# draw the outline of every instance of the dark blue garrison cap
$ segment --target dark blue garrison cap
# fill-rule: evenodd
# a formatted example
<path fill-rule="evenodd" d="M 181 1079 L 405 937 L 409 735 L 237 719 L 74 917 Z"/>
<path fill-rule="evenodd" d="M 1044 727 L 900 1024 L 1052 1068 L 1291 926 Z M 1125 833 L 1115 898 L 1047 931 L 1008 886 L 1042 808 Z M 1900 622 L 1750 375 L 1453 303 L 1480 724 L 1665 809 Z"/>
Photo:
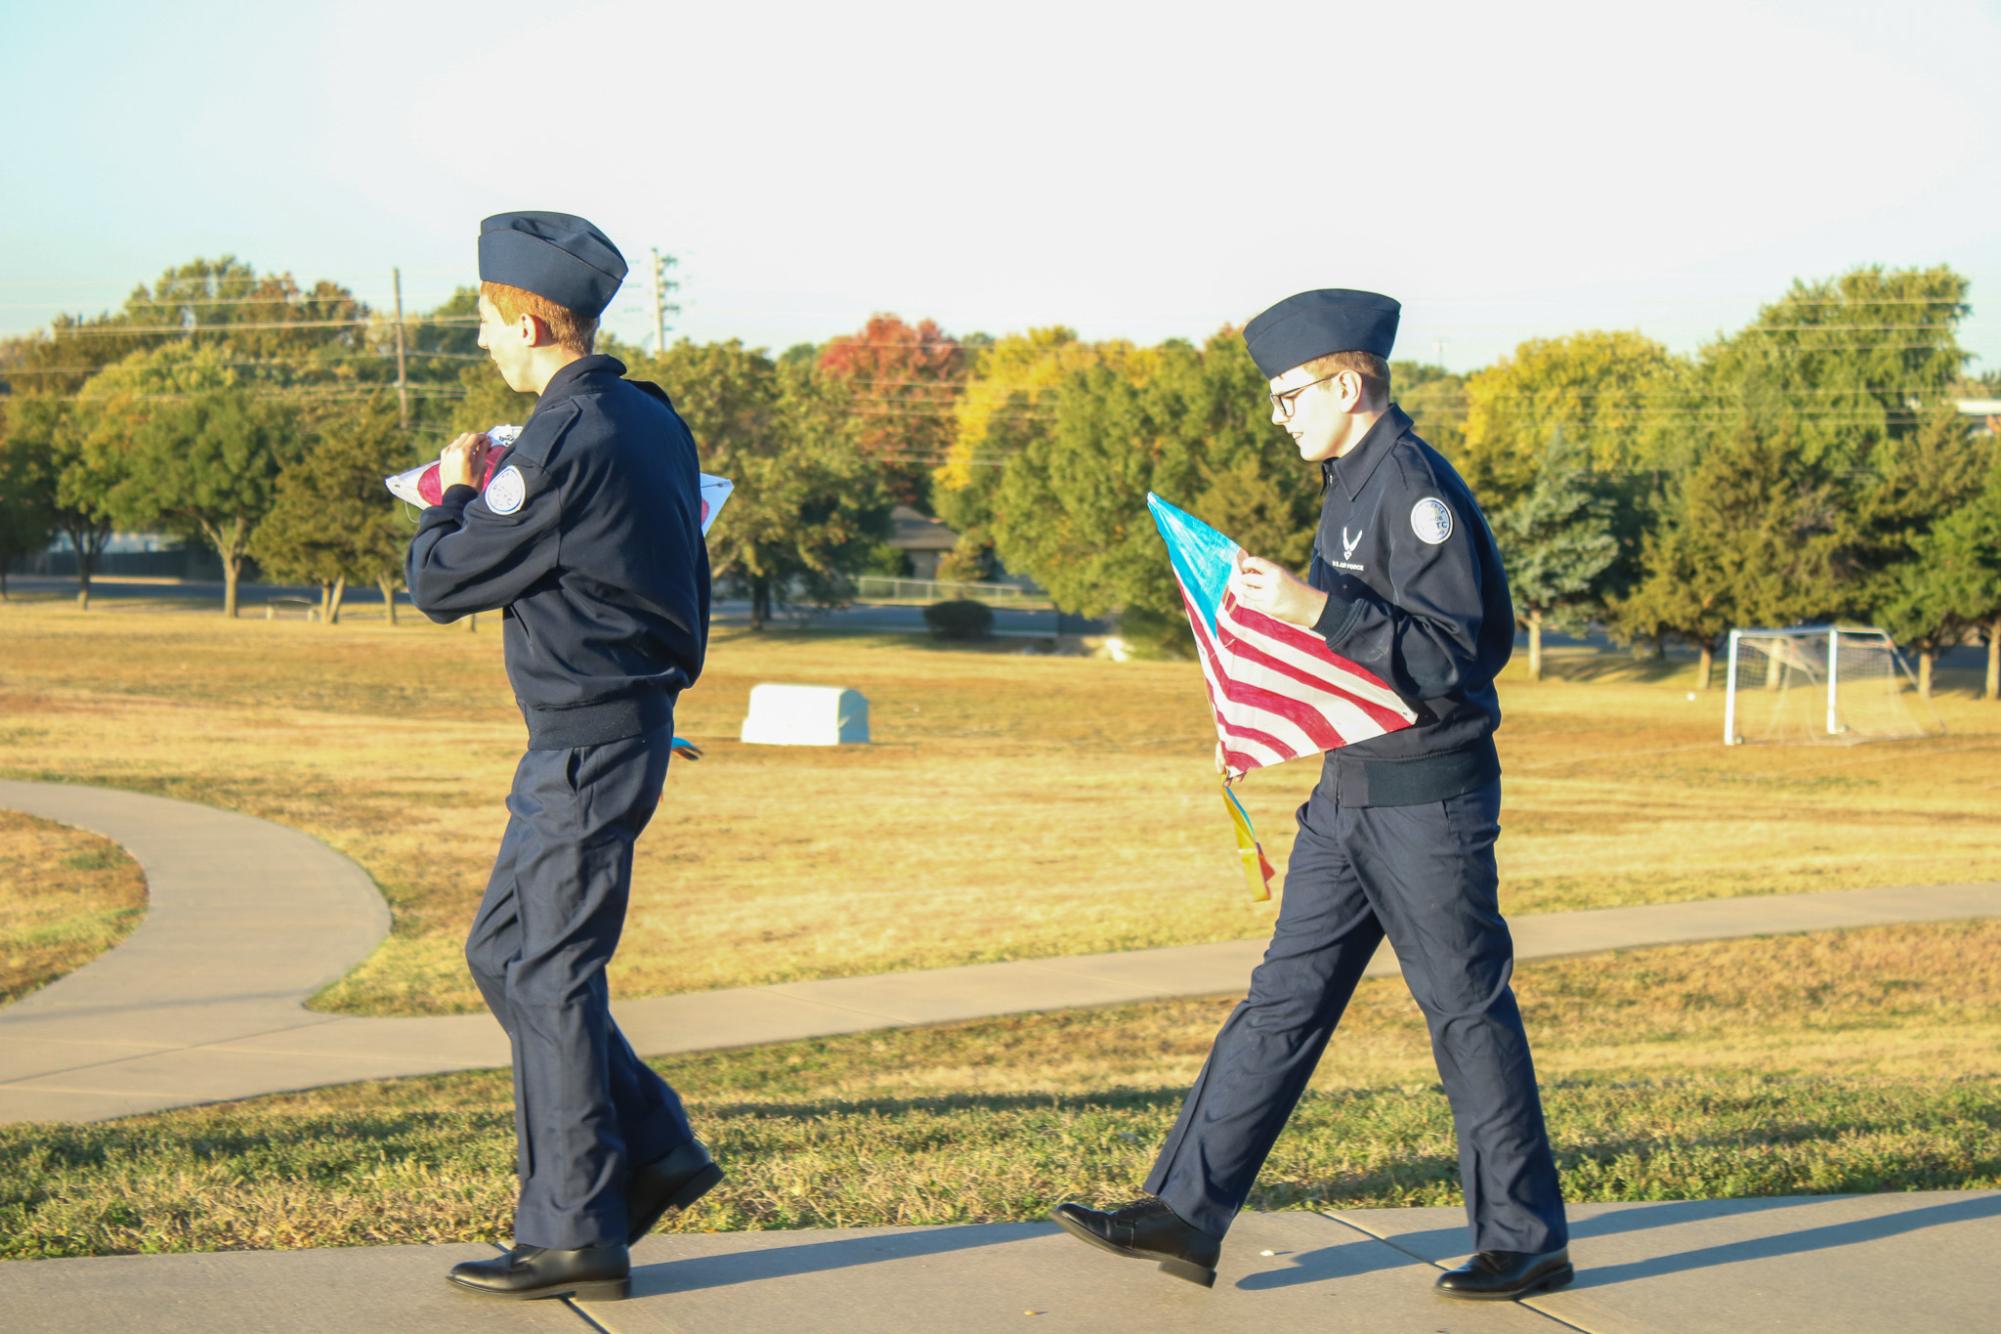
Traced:
<path fill-rule="evenodd" d="M 492 215 L 482 221 L 478 245 L 479 278 L 531 291 L 581 315 L 596 318 L 609 305 L 628 270 L 621 253 L 601 231 L 582 217 L 554 212 L 526 211 Z"/>
<path fill-rule="evenodd" d="M 1250 320 L 1242 334 L 1252 358 L 1267 378 L 1273 378 L 1314 358 L 1334 352 L 1362 351 L 1387 360 L 1391 352 L 1399 322 L 1400 303 L 1382 294 L 1350 289 L 1320 289 L 1289 296 Z"/>

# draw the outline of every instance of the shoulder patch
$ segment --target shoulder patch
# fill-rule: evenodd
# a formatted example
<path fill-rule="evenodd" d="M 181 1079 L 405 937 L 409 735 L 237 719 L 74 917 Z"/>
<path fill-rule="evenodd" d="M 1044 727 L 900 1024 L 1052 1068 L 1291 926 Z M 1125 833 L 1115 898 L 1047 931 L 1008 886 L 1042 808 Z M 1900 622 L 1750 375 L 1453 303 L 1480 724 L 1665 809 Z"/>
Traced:
<path fill-rule="evenodd" d="M 489 483 L 483 495 L 488 507 L 496 515 L 505 516 L 515 514 L 525 501 L 525 480 L 517 467 L 510 465 L 501 470 Z"/>
<path fill-rule="evenodd" d="M 1417 502 L 1412 509 L 1410 519 L 1413 531 L 1420 540 L 1431 545 L 1440 545 L 1449 538 L 1453 529 L 1453 518 L 1449 507 L 1438 497 L 1425 497 Z"/>

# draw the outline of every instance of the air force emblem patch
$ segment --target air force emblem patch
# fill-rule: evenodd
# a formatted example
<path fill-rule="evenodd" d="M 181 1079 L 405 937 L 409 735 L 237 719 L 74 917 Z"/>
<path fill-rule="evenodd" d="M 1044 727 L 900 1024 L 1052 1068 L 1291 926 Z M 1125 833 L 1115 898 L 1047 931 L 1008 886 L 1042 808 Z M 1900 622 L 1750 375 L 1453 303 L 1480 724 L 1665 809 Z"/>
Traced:
<path fill-rule="evenodd" d="M 499 472 L 488 485 L 484 493 L 484 497 L 490 510 L 497 515 L 505 516 L 515 514 L 525 501 L 525 481 L 517 467 L 510 465 Z"/>
<path fill-rule="evenodd" d="M 1450 536 L 1453 526 L 1452 513 L 1441 499 L 1427 496 L 1416 503 L 1411 512 L 1411 525 L 1416 536 L 1422 541 L 1431 545 L 1443 544 Z"/>

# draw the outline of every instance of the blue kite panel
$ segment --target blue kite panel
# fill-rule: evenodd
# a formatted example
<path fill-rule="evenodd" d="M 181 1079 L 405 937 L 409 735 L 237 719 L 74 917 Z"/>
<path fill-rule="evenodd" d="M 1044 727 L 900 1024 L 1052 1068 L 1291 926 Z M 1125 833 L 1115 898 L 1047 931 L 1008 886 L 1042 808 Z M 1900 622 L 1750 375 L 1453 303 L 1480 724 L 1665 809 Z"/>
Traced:
<path fill-rule="evenodd" d="M 1213 633 L 1226 587 L 1239 550 L 1237 544 L 1200 520 L 1149 492 L 1147 504 L 1165 543 L 1178 578 Z"/>

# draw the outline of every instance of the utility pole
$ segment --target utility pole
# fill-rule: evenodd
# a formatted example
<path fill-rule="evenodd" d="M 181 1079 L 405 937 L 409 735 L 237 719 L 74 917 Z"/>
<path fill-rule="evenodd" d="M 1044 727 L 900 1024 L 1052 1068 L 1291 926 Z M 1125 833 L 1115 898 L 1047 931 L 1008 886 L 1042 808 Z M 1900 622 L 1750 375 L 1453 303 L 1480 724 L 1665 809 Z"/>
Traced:
<path fill-rule="evenodd" d="M 405 355 L 405 331 L 399 267 L 392 267 L 395 320 L 395 344 L 400 428 L 406 432 L 409 428 L 409 405 Z"/>
<path fill-rule="evenodd" d="M 680 307 L 667 301 L 666 294 L 679 288 L 679 284 L 666 278 L 665 270 L 678 262 L 673 255 L 663 255 L 656 247 L 651 249 L 652 263 L 651 274 L 656 346 L 655 355 L 664 353 L 668 314 L 679 314 Z"/>

